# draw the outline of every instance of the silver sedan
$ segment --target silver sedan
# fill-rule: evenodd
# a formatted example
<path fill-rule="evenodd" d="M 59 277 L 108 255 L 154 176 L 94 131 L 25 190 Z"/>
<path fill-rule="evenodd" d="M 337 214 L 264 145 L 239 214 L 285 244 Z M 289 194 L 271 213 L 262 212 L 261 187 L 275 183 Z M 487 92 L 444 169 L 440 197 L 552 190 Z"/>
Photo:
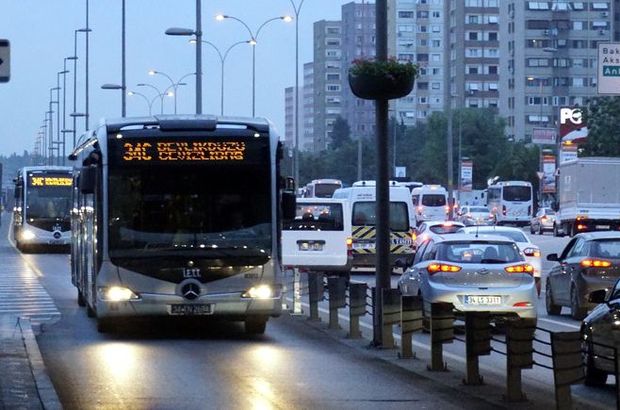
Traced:
<path fill-rule="evenodd" d="M 425 316 L 430 312 L 430 304 L 438 302 L 452 303 L 455 309 L 460 312 L 475 311 L 489 311 L 493 316 L 536 319 L 536 293 L 532 266 L 526 262 L 516 243 L 504 237 L 487 235 L 479 238 L 468 234 L 454 234 L 432 238 L 418 250 L 413 266 L 401 276 L 398 286 L 404 295 L 421 295 L 424 301 Z"/>

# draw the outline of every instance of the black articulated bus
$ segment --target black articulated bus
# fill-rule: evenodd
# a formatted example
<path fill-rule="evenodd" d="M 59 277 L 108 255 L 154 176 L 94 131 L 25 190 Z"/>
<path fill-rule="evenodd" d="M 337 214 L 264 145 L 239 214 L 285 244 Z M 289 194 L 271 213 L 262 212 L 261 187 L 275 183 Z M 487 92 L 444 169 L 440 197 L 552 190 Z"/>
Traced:
<path fill-rule="evenodd" d="M 105 121 L 95 130 L 83 136 L 70 157 L 74 162 L 74 203 L 72 251 L 72 281 L 78 290 L 78 304 L 86 305 L 90 315 L 97 317 L 98 329 L 103 332 L 115 327 L 120 319 L 143 316 L 210 316 L 245 322 L 246 333 L 263 333 L 268 319 L 280 315 L 282 307 L 280 221 L 283 215 L 295 215 L 295 196 L 280 173 L 281 147 L 277 133 L 268 120 L 204 116 L 179 116 L 175 115 Z"/>

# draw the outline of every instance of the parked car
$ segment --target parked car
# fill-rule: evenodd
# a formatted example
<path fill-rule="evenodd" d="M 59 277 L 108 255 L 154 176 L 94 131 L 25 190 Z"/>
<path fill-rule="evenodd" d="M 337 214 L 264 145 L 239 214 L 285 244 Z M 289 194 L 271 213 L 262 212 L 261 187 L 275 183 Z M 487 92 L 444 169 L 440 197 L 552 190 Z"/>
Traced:
<path fill-rule="evenodd" d="M 494 216 L 487 207 L 481 206 L 474 206 L 466 205 L 461 207 L 458 213 L 457 220 L 462 223 L 466 226 L 479 225 L 492 225 L 496 222 Z"/>
<path fill-rule="evenodd" d="M 609 293 L 603 289 L 594 291 L 590 294 L 589 303 L 599 303 L 583 321 L 581 330 L 583 339 L 582 347 L 584 352 L 585 376 L 585 384 L 593 386 L 606 384 L 608 374 L 616 374 L 613 346 L 617 346 L 617 335 L 620 330 L 620 281 L 617 281 Z"/>
<path fill-rule="evenodd" d="M 555 212 L 550 208 L 539 208 L 538 212 L 535 215 L 532 219 L 530 225 L 530 232 L 533 234 L 538 233 L 542 235 L 545 231 L 553 232 L 554 228 L 555 218 Z"/>
<path fill-rule="evenodd" d="M 563 306 L 571 307 L 571 316 L 577 320 L 582 320 L 590 309 L 594 308 L 596 304 L 589 301 L 589 295 L 598 290 L 611 288 L 620 275 L 620 232 L 590 232 L 578 234 L 568 243 L 560 255 L 554 253 L 547 255 L 547 260 L 558 262 L 552 268 L 547 278 L 546 287 L 546 308 L 549 315 L 559 315 Z"/>
<path fill-rule="evenodd" d="M 456 233 L 451 235 L 439 235 L 424 243 L 414 258 L 414 265 L 402 274 L 397 285 L 403 295 L 421 295 L 424 301 L 424 316 L 429 317 L 430 303 L 443 302 L 452 303 L 456 311 L 489 311 L 493 315 L 503 319 L 512 318 L 536 319 L 536 297 L 532 266 L 527 262 L 514 241 L 499 235 L 477 236 Z"/>
<path fill-rule="evenodd" d="M 463 223 L 452 221 L 428 221 L 420 224 L 420 225 L 415 231 L 414 247 L 417 249 L 424 242 L 438 235 L 454 233 L 464 227 Z"/>
<path fill-rule="evenodd" d="M 519 228 L 500 226 L 490 226 L 488 227 L 467 227 L 460 230 L 464 233 L 482 235 L 499 235 L 510 239 L 516 242 L 520 250 L 525 257 L 526 262 L 532 265 L 534 269 L 533 275 L 536 283 L 537 293 L 539 296 L 541 285 L 540 280 L 542 269 L 542 264 L 540 248 L 536 245 L 532 243 L 528 236 Z"/>

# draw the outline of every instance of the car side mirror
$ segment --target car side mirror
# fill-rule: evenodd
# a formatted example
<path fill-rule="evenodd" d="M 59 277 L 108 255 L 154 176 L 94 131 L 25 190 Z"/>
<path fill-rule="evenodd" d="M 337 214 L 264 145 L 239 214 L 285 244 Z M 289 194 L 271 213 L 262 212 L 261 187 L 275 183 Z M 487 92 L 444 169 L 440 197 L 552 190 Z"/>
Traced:
<path fill-rule="evenodd" d="M 590 303 L 594 303 L 598 304 L 603 303 L 606 301 L 606 297 L 607 291 L 604 289 L 601 289 L 594 291 L 589 294 L 588 300 Z"/>
<path fill-rule="evenodd" d="M 547 255 L 546 259 L 549 261 L 554 261 L 559 262 L 559 259 L 557 253 L 552 253 L 548 255 Z"/>

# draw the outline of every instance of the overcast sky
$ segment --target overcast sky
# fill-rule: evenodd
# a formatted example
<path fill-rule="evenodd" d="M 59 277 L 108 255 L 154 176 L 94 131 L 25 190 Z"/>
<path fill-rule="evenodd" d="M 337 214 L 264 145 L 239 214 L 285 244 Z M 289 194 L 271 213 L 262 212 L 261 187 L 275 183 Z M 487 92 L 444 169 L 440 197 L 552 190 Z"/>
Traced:
<path fill-rule="evenodd" d="M 65 58 L 73 55 L 74 30 L 85 26 L 85 0 L 0 0 L 0 38 L 11 41 L 11 79 L 9 83 L 0 83 L 0 155 L 33 149 L 36 136 L 48 110 L 50 88 L 55 86 Z M 147 87 L 135 87 L 139 83 L 149 83 L 163 90 L 171 83 L 162 76 L 148 76 L 149 68 L 167 73 L 176 81 L 184 75 L 195 71 L 195 50 L 186 37 L 165 36 L 164 31 L 170 27 L 195 28 L 195 0 L 126 0 L 127 30 L 127 87 L 152 97 L 157 93 Z M 90 126 L 96 125 L 102 117 L 120 117 L 120 91 L 100 89 L 103 83 L 121 84 L 121 0 L 90 0 L 90 102 Z M 276 21 L 265 26 L 258 38 L 256 53 L 256 114 L 271 119 L 283 135 L 284 131 L 284 88 L 295 84 L 295 24 Z M 249 38 L 242 24 L 232 20 L 218 22 L 213 18 L 220 13 L 241 18 L 254 31 L 268 18 L 294 14 L 290 0 L 202 0 L 204 40 L 211 41 L 223 51 L 232 44 Z M 225 114 L 251 116 L 252 57 L 251 46 L 239 45 L 232 49 L 225 63 Z M 352 0 L 305 0 L 300 15 L 300 66 L 312 60 L 312 27 L 314 20 L 339 20 L 341 7 Z M 215 51 L 205 43 L 203 47 L 203 113 L 220 114 L 220 62 Z M 78 34 L 77 112 L 84 112 L 85 56 L 84 35 Z M 195 113 L 194 80 L 190 75 L 185 86 L 179 87 L 177 99 L 179 113 Z M 138 96 L 127 97 L 127 116 L 138 116 L 148 114 L 148 104 Z M 67 77 L 66 114 L 73 111 L 72 71 Z M 164 107 L 166 113 L 173 113 L 173 98 L 167 98 Z M 78 119 L 78 133 L 84 130 L 84 119 Z M 160 112 L 158 99 L 153 105 L 153 113 Z M 68 69 L 73 70 L 73 62 L 67 61 Z M 300 69 L 300 86 L 303 77 Z M 60 92 L 61 108 L 63 96 Z"/>

